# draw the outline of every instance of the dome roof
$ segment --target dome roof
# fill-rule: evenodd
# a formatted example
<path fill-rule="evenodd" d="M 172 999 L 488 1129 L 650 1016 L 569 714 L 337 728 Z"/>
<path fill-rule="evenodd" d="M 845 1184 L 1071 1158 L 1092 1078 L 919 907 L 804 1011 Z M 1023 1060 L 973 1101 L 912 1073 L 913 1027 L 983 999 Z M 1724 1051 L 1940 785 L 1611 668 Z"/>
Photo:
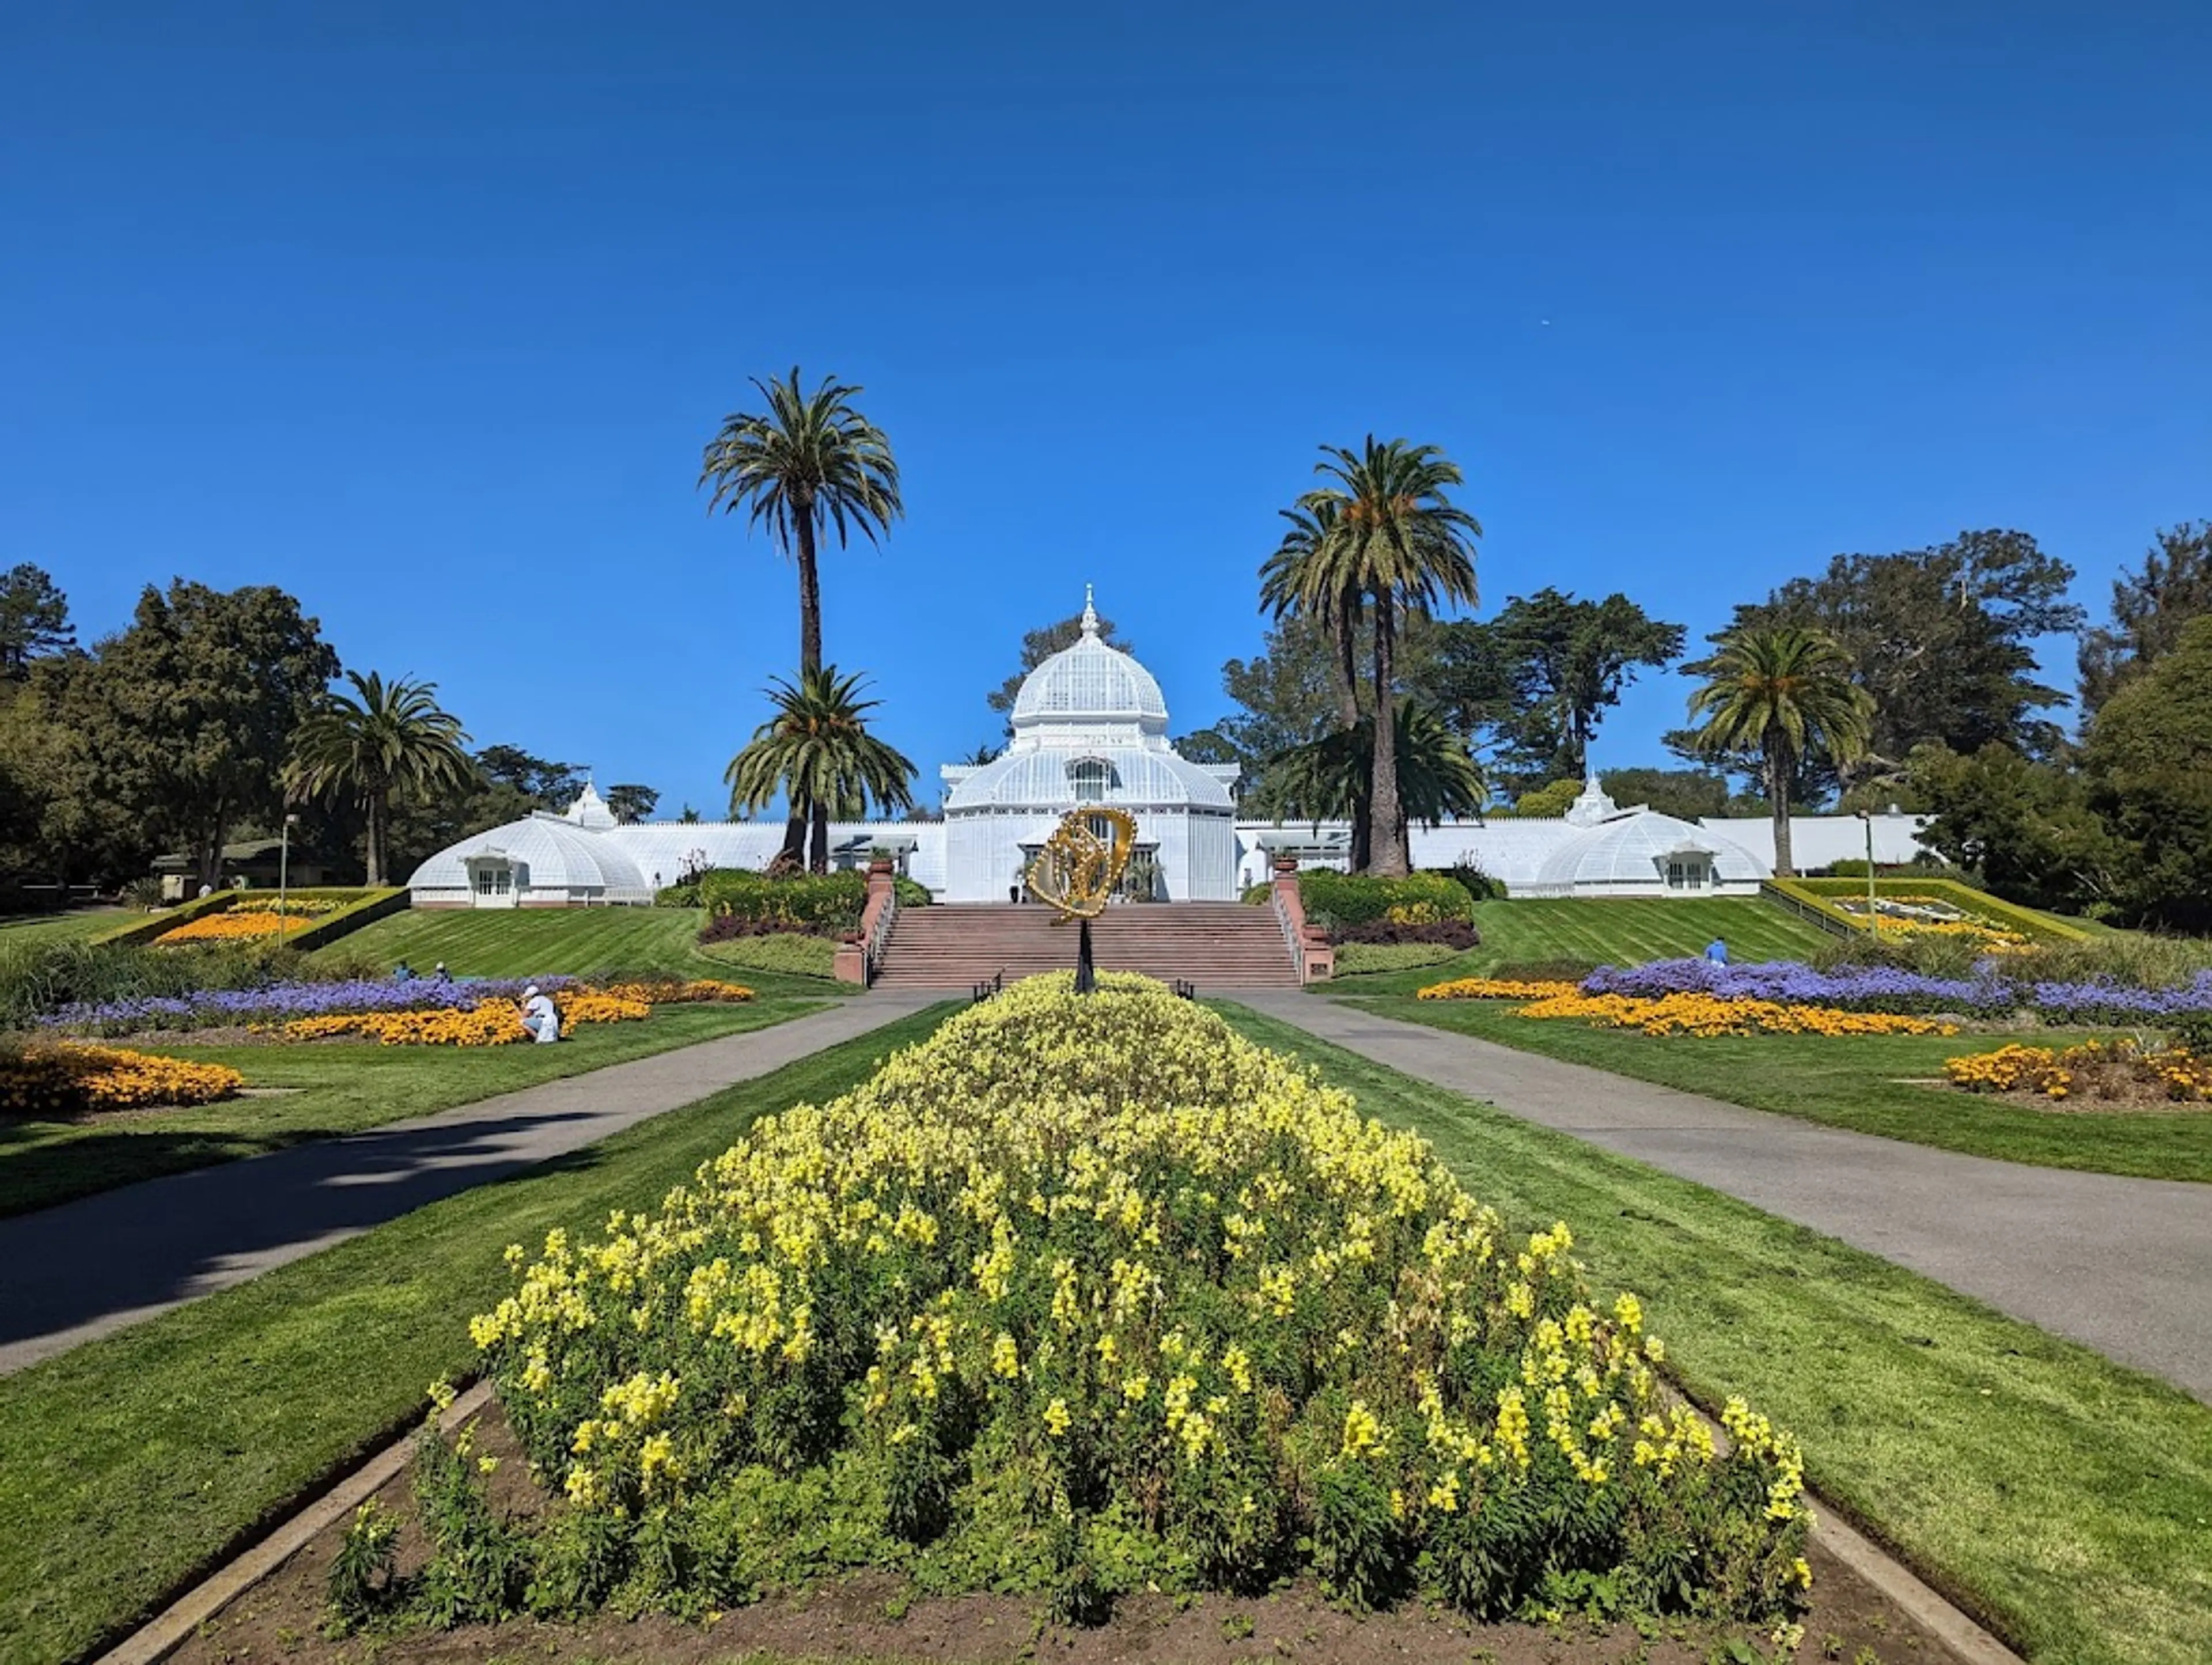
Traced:
<path fill-rule="evenodd" d="M 1717 882 L 1755 882 L 1767 876 L 1765 870 L 1746 851 L 1729 839 L 1672 817 L 1647 810 L 1635 810 L 1594 825 L 1566 839 L 1543 860 L 1537 879 L 1543 885 L 1596 885 L 1648 883 L 1664 873 L 1668 860 L 1690 854 L 1710 857 Z"/>
<path fill-rule="evenodd" d="M 1012 807 L 1057 812 L 1087 803 L 1129 807 L 1195 807 L 1231 811 L 1234 803 L 1228 787 L 1209 770 L 1184 758 L 1164 745 L 1104 744 L 1091 747 L 1021 745 L 959 779 L 945 798 L 945 813 Z"/>
<path fill-rule="evenodd" d="M 604 892 L 608 897 L 651 895 L 635 864 L 615 843 L 564 818 L 541 812 L 466 838 L 427 859 L 408 880 L 410 890 L 467 890 L 471 887 L 468 864 L 472 858 L 503 858 L 518 869 L 517 890 Z"/>
<path fill-rule="evenodd" d="M 1099 618 L 1087 593 L 1078 641 L 1041 663 L 1024 681 L 1013 707 L 1011 723 L 1017 734 L 1046 725 L 1134 725 L 1145 734 L 1164 734 L 1169 716 L 1158 680 L 1129 654 L 1106 644 L 1099 636 Z"/>

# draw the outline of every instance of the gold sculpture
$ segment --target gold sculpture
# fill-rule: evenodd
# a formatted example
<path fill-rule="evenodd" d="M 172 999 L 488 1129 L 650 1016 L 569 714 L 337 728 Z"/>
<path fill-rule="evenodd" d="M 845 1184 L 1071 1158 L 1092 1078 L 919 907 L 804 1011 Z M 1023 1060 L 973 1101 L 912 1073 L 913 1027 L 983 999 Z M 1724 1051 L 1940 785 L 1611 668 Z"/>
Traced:
<path fill-rule="evenodd" d="M 1121 809 L 1096 806 L 1077 809 L 1064 817 L 1027 871 L 1025 878 L 1029 891 L 1056 911 L 1055 925 L 1078 921 L 1079 935 L 1074 987 L 1077 993 L 1087 994 L 1096 988 L 1091 923 L 1104 911 L 1125 874 L 1134 852 L 1137 828 L 1133 817 Z"/>
<path fill-rule="evenodd" d="M 1054 830 L 1027 871 L 1026 883 L 1030 893 L 1058 911 L 1060 921 L 1095 919 L 1102 914 L 1123 878 L 1134 851 L 1138 827 L 1132 815 L 1118 808 L 1087 807 L 1069 812 Z"/>

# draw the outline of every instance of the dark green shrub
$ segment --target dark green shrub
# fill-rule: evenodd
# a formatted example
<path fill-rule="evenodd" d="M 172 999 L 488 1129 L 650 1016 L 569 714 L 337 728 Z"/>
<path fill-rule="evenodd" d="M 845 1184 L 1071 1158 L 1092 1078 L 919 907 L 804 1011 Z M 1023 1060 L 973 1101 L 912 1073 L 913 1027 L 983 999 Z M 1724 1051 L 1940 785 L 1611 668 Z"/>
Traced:
<path fill-rule="evenodd" d="M 857 871 L 774 878 L 755 871 L 720 869 L 703 875 L 699 881 L 701 901 L 710 915 L 806 934 L 837 937 L 859 929 L 866 901 L 867 876 Z"/>
<path fill-rule="evenodd" d="M 1474 901 L 1501 900 L 1506 897 L 1507 890 L 1504 882 L 1489 876 L 1475 862 L 1463 857 L 1459 862 L 1436 871 L 1462 885 Z"/>
<path fill-rule="evenodd" d="M 931 905 L 933 899 L 927 887 L 917 881 L 902 875 L 894 878 L 894 891 L 900 907 L 903 908 Z"/>
<path fill-rule="evenodd" d="M 1324 917 L 1334 926 L 1355 926 L 1378 920 L 1408 924 L 1431 923 L 1447 920 L 1473 921 L 1474 898 L 1462 883 L 1439 872 L 1420 872 L 1400 878 L 1345 875 L 1317 869 L 1300 875 L 1301 896 L 1309 917 Z"/>

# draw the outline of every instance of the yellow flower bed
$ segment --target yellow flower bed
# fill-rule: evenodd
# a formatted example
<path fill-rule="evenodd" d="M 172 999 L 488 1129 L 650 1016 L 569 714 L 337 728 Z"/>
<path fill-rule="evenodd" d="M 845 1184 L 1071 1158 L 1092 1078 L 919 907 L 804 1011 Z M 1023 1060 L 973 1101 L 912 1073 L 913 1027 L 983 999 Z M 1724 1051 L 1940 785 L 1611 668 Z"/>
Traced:
<path fill-rule="evenodd" d="M 598 992 L 617 998 L 651 1005 L 750 1002 L 756 997 L 753 990 L 745 985 L 714 979 L 665 979 L 635 980 L 608 985 Z"/>
<path fill-rule="evenodd" d="M 2030 1091 L 2059 1101 L 2078 1094 L 2095 1097 L 2125 1097 L 2130 1088 L 2149 1087 L 2168 1100 L 2186 1103 L 2212 1102 L 2212 1061 L 2177 1045 L 2148 1049 L 2129 1038 L 2108 1042 L 2093 1041 L 2063 1049 L 2011 1043 L 1993 1052 L 1948 1059 L 1944 1068 L 1951 1083 L 1973 1092 Z"/>
<path fill-rule="evenodd" d="M 218 1065 L 187 1061 L 121 1048 L 64 1042 L 0 1052 L 0 1115 L 20 1117 L 59 1116 L 161 1105 L 198 1105 L 234 1097 L 245 1082 L 239 1071 Z"/>
<path fill-rule="evenodd" d="M 271 910 L 241 911 L 235 908 L 198 916 L 161 934 L 155 939 L 157 946 L 269 938 L 305 928 L 311 922 L 308 918 L 289 912 L 281 916 Z"/>
<path fill-rule="evenodd" d="M 1425 1000 L 1540 1000 L 1574 995 L 1579 985 L 1567 981 L 1528 981 L 1475 977 L 1454 979 L 1421 988 L 1415 998 Z"/>
<path fill-rule="evenodd" d="M 520 1004 L 507 1000 L 483 1000 L 471 1012 L 453 1008 L 318 1016 L 283 1024 L 278 1031 L 286 1039 L 314 1040 L 350 1036 L 375 1040 L 384 1045 L 442 1045 L 482 1047 L 520 1043 L 530 1038 L 524 1030 Z M 651 1016 L 648 1004 L 612 993 L 569 991 L 555 998 L 563 1037 L 571 1034 L 577 1024 L 639 1020 Z"/>
<path fill-rule="evenodd" d="M 1758 1034 L 1803 1034 L 1829 1036 L 1927 1035 L 1948 1036 L 1959 1033 L 1956 1024 L 1915 1016 L 1863 1012 L 1744 999 L 1723 1000 L 1705 993 L 1679 993 L 1656 999 L 1608 994 L 1587 996 L 1577 990 L 1520 1008 L 1516 1016 L 1540 1019 L 1579 1019 L 1600 1027 L 1632 1028 L 1654 1036 L 1686 1036 L 1705 1037 Z"/>
<path fill-rule="evenodd" d="M 346 903 L 334 899 L 288 896 L 282 899 L 273 896 L 252 897 L 238 901 L 228 911 L 232 915 L 281 914 L 285 917 L 320 918 L 339 910 Z"/>
<path fill-rule="evenodd" d="M 534 1468 L 568 1500 L 536 1553 L 581 1589 L 647 1554 L 668 1573 L 643 1598 L 684 1612 L 842 1565 L 904 1565 L 951 1587 L 1049 1594 L 1057 1612 L 1094 1614 L 1126 1589 L 1249 1588 L 1307 1571 L 1354 1605 L 1408 1589 L 1476 1613 L 1518 1612 L 1550 1578 L 1583 1571 L 1613 1581 L 1624 1604 L 1660 1611 L 1692 1604 L 1784 1623 L 1802 1596 L 1807 1513 L 1796 1444 L 1738 1401 L 1727 1412 L 1735 1449 L 1723 1456 L 1695 1413 L 1666 1401 L 1637 1298 L 1595 1302 L 1564 1224 L 1523 1237 L 1468 1194 L 1423 1139 L 1362 1118 L 1353 1100 L 1146 978 L 1109 974 L 1084 998 L 1066 975 L 1032 979 L 955 1018 L 844 1097 L 764 1118 L 649 1215 L 616 1212 L 595 1240 L 553 1231 L 535 1261 L 515 1246 L 516 1291 L 471 1326 Z"/>

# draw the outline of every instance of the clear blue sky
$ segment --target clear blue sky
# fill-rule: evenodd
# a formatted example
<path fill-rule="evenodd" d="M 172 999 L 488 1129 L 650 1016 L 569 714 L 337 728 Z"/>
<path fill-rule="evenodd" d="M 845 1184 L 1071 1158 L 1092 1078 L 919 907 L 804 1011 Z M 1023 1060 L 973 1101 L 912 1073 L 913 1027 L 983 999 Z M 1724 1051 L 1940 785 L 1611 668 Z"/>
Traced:
<path fill-rule="evenodd" d="M 824 580 L 830 657 L 875 678 L 886 731 L 925 770 L 996 734 L 981 696 L 1010 670 L 1022 629 L 1074 610 L 1087 579 L 1164 683 L 1178 730 L 1219 714 L 1218 664 L 1257 646 L 1253 574 L 1321 441 L 1397 434 L 1439 443 L 1467 470 L 1486 611 L 1540 585 L 1628 594 L 1695 630 L 1835 552 L 1920 546 L 1971 526 L 2018 526 L 2075 566 L 2093 610 L 2159 525 L 2211 513 L 2212 8 L 2193 3 L 1502 6 L 514 5 L 8 7 L 0 34 L 0 557 L 52 568 L 89 637 L 118 627 L 145 581 L 278 582 L 301 594 L 350 666 L 434 678 L 479 742 L 508 741 L 719 810 L 721 767 L 763 714 L 758 689 L 796 659 L 793 580 L 777 554 L 694 493 L 701 446 L 758 375 L 799 365 L 860 383 L 905 467 L 908 513 L 884 551 L 830 552 Z M 1685 687 L 1671 675 L 1632 697 L 1600 737 L 1601 762 L 1656 762 Z"/>

